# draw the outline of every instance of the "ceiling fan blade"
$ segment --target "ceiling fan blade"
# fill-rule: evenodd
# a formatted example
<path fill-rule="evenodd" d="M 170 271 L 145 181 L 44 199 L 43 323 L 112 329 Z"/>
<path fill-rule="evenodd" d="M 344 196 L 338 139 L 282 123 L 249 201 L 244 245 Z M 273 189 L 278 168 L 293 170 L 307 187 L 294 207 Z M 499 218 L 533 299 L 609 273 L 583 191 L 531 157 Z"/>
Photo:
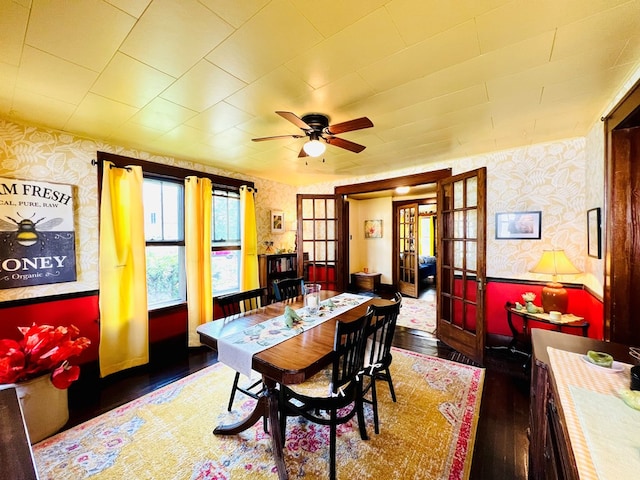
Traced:
<path fill-rule="evenodd" d="M 325 137 L 325 140 L 331 145 L 335 146 L 357 153 L 363 151 L 366 147 L 351 141 L 336 137 L 330 136 L 332 137 Z"/>
<path fill-rule="evenodd" d="M 298 157 L 299 158 L 307 157 L 308 155 L 305 151 L 303 146 L 300 151 Z"/>
<path fill-rule="evenodd" d="M 369 128 L 374 126 L 370 119 L 366 117 L 363 117 L 345 122 L 344 122 L 333 125 L 331 125 L 326 129 L 329 134 L 334 135 L 346 132 L 362 129 Z"/>
<path fill-rule="evenodd" d="M 312 130 L 312 127 L 310 126 L 300 118 L 292 112 L 280 111 L 276 111 L 276 113 L 292 123 L 297 126 L 303 130 Z"/>
<path fill-rule="evenodd" d="M 257 142 L 269 140 L 279 139 L 286 138 L 303 138 L 306 136 L 304 135 L 280 135 L 276 136 L 271 136 L 267 137 L 253 138 L 252 141 Z"/>

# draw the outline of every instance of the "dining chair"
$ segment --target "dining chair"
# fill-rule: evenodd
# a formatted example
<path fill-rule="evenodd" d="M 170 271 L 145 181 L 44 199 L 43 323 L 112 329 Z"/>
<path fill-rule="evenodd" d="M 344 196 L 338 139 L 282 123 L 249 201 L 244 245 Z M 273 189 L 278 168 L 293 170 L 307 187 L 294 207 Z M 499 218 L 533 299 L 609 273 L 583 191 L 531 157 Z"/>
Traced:
<path fill-rule="evenodd" d="M 286 278 L 273 281 L 273 288 L 274 296 L 276 301 L 283 301 L 295 298 L 304 293 L 304 281 L 303 277 L 297 277 L 295 278 Z"/>
<path fill-rule="evenodd" d="M 364 364 L 365 330 L 372 317 L 372 312 L 369 308 L 366 314 L 352 322 L 337 322 L 335 331 L 332 364 L 300 385 L 281 385 L 279 391 L 280 424 L 283 444 L 285 442 L 287 416 L 301 416 L 313 423 L 330 426 L 330 480 L 336 479 L 336 437 L 337 425 L 344 424 L 356 415 L 362 440 L 368 439 L 365 425 L 362 398 L 362 377 L 360 373 Z"/>
<path fill-rule="evenodd" d="M 232 321 L 236 318 L 240 317 L 244 312 L 248 312 L 259 308 L 266 305 L 268 293 L 266 288 L 259 288 L 251 290 L 223 295 L 215 298 L 223 313 L 225 321 Z M 231 411 L 236 392 L 239 391 L 252 398 L 257 399 L 264 389 L 264 386 L 261 379 L 246 386 L 239 386 L 240 373 L 236 371 L 232 388 L 228 405 L 228 411 Z"/>
<path fill-rule="evenodd" d="M 377 380 L 387 381 L 393 402 L 397 402 L 389 367 L 392 361 L 391 348 L 397 320 L 401 306 L 402 298 L 401 293 L 395 293 L 393 304 L 382 306 L 371 305 L 372 315 L 372 320 L 366 329 L 365 363 L 363 373 L 363 389 L 362 393 L 363 403 L 372 404 L 375 434 L 379 434 L 379 422 L 376 384 Z M 366 397 L 370 391 L 371 397 Z"/>

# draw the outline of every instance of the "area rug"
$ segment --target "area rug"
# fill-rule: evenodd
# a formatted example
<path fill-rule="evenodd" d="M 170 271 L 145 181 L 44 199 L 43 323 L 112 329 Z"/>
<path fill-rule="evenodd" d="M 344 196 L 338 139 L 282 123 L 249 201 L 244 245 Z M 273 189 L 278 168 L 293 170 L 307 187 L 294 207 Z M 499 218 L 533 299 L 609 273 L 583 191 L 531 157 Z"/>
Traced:
<path fill-rule="evenodd" d="M 436 305 L 434 300 L 428 299 L 416 299 L 409 297 L 403 297 L 400 312 L 396 325 L 426 332 L 430 334 L 435 334 L 436 328 Z"/>
<path fill-rule="evenodd" d="M 246 397 L 237 400 L 234 414 L 225 411 L 234 371 L 218 363 L 75 427 L 34 445 L 34 455 L 41 479 L 200 479 L 245 479 L 277 478 L 269 436 L 263 430 L 261 422 L 237 436 L 214 436 L 211 431 L 217 424 L 230 422 L 249 413 L 255 401 Z M 372 411 L 367 409 L 366 418 L 370 441 L 361 441 L 356 420 L 339 427 L 337 442 L 337 478 L 370 479 L 467 479 L 469 475 L 484 379 L 484 369 L 394 348 L 391 369 L 398 402 L 392 403 L 386 384 L 379 383 L 380 435 L 373 432 Z M 328 478 L 328 429 L 296 418 L 290 418 L 286 427 L 285 461 L 290 478 Z"/>

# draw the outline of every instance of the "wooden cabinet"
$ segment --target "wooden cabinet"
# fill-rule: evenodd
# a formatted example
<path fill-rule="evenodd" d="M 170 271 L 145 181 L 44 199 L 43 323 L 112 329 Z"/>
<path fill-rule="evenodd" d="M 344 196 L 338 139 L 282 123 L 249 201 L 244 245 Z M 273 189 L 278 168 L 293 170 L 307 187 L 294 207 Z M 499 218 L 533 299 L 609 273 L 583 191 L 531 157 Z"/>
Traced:
<path fill-rule="evenodd" d="M 529 455 L 529 476 L 530 480 L 571 479 L 579 479 L 578 472 L 566 425 L 564 413 L 558 397 L 556 385 L 547 350 L 549 346 L 562 350 L 578 353 L 586 353 L 589 349 L 609 353 L 617 360 L 627 363 L 633 363 L 629 355 L 627 346 L 610 342 L 605 342 L 579 336 L 534 328 L 531 332 L 533 355 L 530 396 Z"/>
<path fill-rule="evenodd" d="M 268 288 L 269 299 L 273 300 L 274 296 L 273 291 L 273 281 L 285 278 L 295 278 L 301 276 L 298 271 L 297 258 L 297 253 L 259 255 L 259 274 L 260 286 Z"/>
<path fill-rule="evenodd" d="M 359 272 L 351 274 L 351 282 L 354 286 L 357 291 L 364 291 L 375 292 L 379 289 L 381 278 L 381 273 L 370 273 Z"/>

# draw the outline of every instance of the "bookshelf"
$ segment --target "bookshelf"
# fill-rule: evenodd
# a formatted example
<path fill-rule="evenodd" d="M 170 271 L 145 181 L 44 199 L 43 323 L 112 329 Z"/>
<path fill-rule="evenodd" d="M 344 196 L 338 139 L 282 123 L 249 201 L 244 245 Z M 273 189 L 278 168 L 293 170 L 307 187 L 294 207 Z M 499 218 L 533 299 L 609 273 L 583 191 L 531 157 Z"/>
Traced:
<path fill-rule="evenodd" d="M 285 278 L 293 278 L 298 277 L 297 253 L 287 253 L 285 254 L 263 254 L 258 256 L 259 264 L 259 272 L 260 286 L 268 289 L 269 298 L 271 301 L 274 297 L 272 284 L 274 280 L 279 280 Z"/>

